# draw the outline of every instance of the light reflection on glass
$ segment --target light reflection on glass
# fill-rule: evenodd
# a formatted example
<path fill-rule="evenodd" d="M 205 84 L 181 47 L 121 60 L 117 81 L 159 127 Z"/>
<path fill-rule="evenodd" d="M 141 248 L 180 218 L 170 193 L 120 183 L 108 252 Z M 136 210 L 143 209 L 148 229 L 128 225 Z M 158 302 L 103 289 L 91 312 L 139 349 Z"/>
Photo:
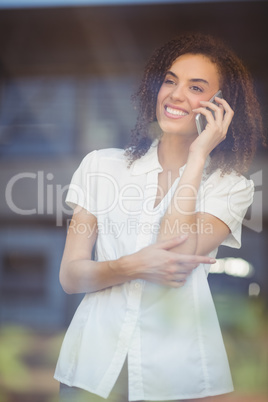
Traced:
<path fill-rule="evenodd" d="M 254 297 L 254 296 L 257 297 L 260 293 L 260 288 L 259 284 L 258 284 L 254 282 L 250 283 L 248 291 L 249 296 Z"/>
<path fill-rule="evenodd" d="M 228 275 L 239 277 L 251 277 L 254 273 L 254 267 L 247 261 L 241 258 L 225 258 L 221 259 L 218 259 L 216 263 L 212 265 L 210 269 L 210 273 L 224 273 Z"/>

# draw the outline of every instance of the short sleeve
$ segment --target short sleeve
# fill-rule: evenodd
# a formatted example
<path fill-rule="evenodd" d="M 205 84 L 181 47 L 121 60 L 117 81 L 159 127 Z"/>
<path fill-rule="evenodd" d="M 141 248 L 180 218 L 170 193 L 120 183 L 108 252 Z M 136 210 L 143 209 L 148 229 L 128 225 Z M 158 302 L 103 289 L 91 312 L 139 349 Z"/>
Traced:
<path fill-rule="evenodd" d="M 97 151 L 93 151 L 85 156 L 77 169 L 74 173 L 71 180 L 65 202 L 73 209 L 77 206 L 81 206 L 96 216 L 96 178 L 98 165 L 97 162 Z"/>
<path fill-rule="evenodd" d="M 200 202 L 198 211 L 208 213 L 222 220 L 229 228 L 231 232 L 222 244 L 230 247 L 237 248 L 241 248 L 241 242 L 242 222 L 249 207 L 253 203 L 254 188 L 254 184 L 252 180 L 248 180 L 243 176 L 239 176 L 235 174 L 226 175 L 221 178 L 219 170 L 212 174 L 202 186 L 199 200 Z"/>

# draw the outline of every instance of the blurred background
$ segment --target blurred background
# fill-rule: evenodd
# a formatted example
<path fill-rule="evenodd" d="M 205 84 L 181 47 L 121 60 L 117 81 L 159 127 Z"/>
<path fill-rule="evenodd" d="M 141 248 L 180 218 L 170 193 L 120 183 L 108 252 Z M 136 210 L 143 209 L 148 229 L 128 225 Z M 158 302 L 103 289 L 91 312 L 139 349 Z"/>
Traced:
<path fill-rule="evenodd" d="M 130 100 L 140 81 L 145 63 L 155 48 L 178 34 L 189 31 L 201 31 L 223 38 L 245 62 L 254 77 L 256 91 L 261 103 L 266 133 L 268 124 L 268 55 L 267 48 L 268 26 L 268 1 L 151 1 L 29 0 L 0 0 L 0 283 L 0 402 L 52 402 L 57 400 L 58 384 L 52 377 L 64 333 L 81 298 L 64 294 L 59 284 L 58 275 L 68 222 L 72 213 L 63 202 L 72 175 L 83 157 L 93 149 L 126 146 L 135 123 L 136 113 Z M 267 150 L 260 148 L 248 176 L 254 180 L 256 188 L 255 199 L 244 221 L 242 247 L 238 250 L 220 247 L 218 262 L 211 273 L 209 279 L 229 358 L 236 392 L 230 396 L 230 402 L 241 401 L 262 402 L 268 400 L 268 331 L 267 318 L 268 296 L 267 169 Z"/>

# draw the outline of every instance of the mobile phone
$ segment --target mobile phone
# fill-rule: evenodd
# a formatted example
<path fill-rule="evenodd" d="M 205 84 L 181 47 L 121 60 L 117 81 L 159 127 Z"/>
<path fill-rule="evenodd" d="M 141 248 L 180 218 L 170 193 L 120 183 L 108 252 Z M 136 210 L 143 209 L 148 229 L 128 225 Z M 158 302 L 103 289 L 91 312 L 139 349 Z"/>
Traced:
<path fill-rule="evenodd" d="M 197 114 L 195 120 L 196 118 L 196 123 L 198 134 L 200 135 L 201 133 L 205 128 L 207 124 L 207 121 L 204 115 L 200 114 Z M 208 101 L 216 104 L 218 103 L 215 101 L 215 97 L 223 98 L 221 89 Z M 214 117 L 214 113 L 211 109 L 207 108 L 209 111 L 210 109 Z"/>

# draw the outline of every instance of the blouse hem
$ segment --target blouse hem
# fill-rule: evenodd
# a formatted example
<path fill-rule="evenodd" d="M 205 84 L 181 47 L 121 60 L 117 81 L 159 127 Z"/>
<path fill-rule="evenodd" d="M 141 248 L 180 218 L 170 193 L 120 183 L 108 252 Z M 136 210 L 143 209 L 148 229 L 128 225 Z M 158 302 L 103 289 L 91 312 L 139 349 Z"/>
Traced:
<path fill-rule="evenodd" d="M 153 396 L 139 395 L 133 399 L 129 399 L 129 402 L 133 402 L 142 400 L 151 401 L 174 401 L 182 399 L 188 399 L 201 398 L 221 395 L 233 392 L 235 388 L 231 387 L 233 388 L 229 388 L 218 390 L 208 392 L 208 391 L 192 394 L 177 394 L 166 396 L 161 397 L 158 395 Z M 86 391 L 97 395 L 105 399 L 108 398 L 111 391 L 108 393 L 96 393 L 96 391 L 76 381 L 72 383 L 68 380 L 66 380 L 55 375 L 54 378 L 56 380 L 71 387 L 76 387 Z"/>

